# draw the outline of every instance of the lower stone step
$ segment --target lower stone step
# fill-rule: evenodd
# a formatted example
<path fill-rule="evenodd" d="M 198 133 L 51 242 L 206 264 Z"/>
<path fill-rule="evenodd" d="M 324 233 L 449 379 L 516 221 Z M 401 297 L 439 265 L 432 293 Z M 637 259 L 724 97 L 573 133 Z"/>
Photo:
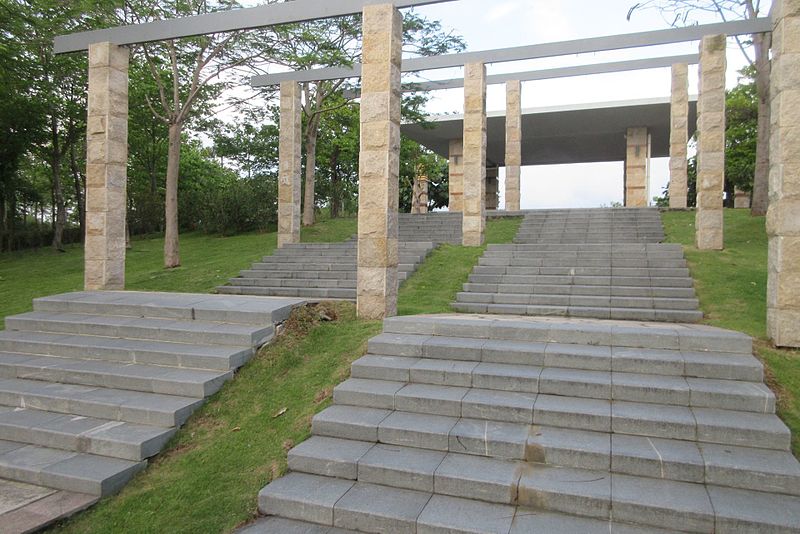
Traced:
<path fill-rule="evenodd" d="M 259 509 L 262 513 L 300 521 L 366 532 L 535 532 L 537 524 L 548 532 L 592 532 L 574 528 L 581 524 L 577 517 L 595 519 L 609 533 L 612 507 L 614 521 L 631 525 L 631 532 L 650 532 L 632 525 L 690 532 L 737 531 L 792 531 L 800 520 L 800 498 L 745 491 L 611 474 L 601 472 L 552 468 L 531 468 L 520 479 L 519 507 L 333 478 L 293 472 L 272 482 L 259 493 Z M 569 516 L 571 528 L 557 522 L 563 516 Z M 739 508 L 749 496 L 753 501 L 743 510 Z M 582 528 L 593 525 L 584 523 Z"/>
<path fill-rule="evenodd" d="M 566 306 L 525 305 L 511 304 L 491 304 L 467 302 L 453 302 L 452 307 L 456 312 L 467 313 L 517 315 L 525 315 L 541 317 L 567 317 L 621 320 L 673 322 L 676 323 L 692 323 L 699 322 L 703 317 L 702 311 L 641 308 L 622 308 L 600 307 Z"/>
<path fill-rule="evenodd" d="M 137 462 L 88 454 L 71 452 L 11 441 L 0 441 L 0 478 L 7 478 L 22 482 L 63 490 L 103 497 L 116 493 L 139 471 L 146 466 L 146 462 Z"/>
<path fill-rule="evenodd" d="M 226 285 L 215 288 L 216 292 L 221 294 L 238 295 L 265 296 L 292 297 L 323 300 L 326 299 L 335 299 L 356 300 L 356 289 L 328 288 L 304 288 L 282 287 L 243 286 L 235 285 Z M 231 284 L 237 284 L 239 279 L 232 279 Z"/>
<path fill-rule="evenodd" d="M 790 432 L 780 419 L 773 414 L 595 399 L 558 395 L 522 393 L 470 388 L 351 378 L 334 388 L 334 402 L 338 404 L 447 416 L 608 432 L 615 432 L 652 437 L 663 437 L 723 444 L 789 450 Z"/>
<path fill-rule="evenodd" d="M 166 427 L 180 426 L 203 401 L 195 398 L 147 393 L 116 389 L 42 382 L 35 380 L 13 379 L 0 379 L 0 405 L 32 409 L 147 425 Z"/>
<path fill-rule="evenodd" d="M 96 418 L 21 408 L 12 408 L 0 406 L 0 440 L 11 440 L 23 443 L 76 452 L 93 454 L 134 461 L 141 461 L 157 454 L 177 430 Z"/>
<path fill-rule="evenodd" d="M 698 310 L 699 302 L 696 298 L 631 297 L 627 296 L 608 296 L 557 294 L 534 294 L 535 288 L 531 287 L 530 292 L 524 291 L 526 287 L 517 287 L 505 293 L 506 288 L 495 285 L 473 284 L 464 284 L 464 291 L 457 293 L 457 302 L 463 303 L 509 304 L 520 305 L 572 307 L 615 308 L 627 308 L 663 310 L 687 310 L 694 311 Z M 483 292 L 489 290 L 495 292 Z"/>

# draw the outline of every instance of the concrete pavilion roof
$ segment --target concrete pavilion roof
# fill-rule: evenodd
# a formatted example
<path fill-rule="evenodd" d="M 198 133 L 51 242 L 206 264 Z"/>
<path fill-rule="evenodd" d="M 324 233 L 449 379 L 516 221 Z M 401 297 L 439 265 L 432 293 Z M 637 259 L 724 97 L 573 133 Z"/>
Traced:
<path fill-rule="evenodd" d="M 669 157 L 670 113 L 670 98 L 660 98 L 522 109 L 522 165 L 535 165 L 620 161 L 625 160 L 626 148 L 625 134 L 628 127 L 648 126 L 652 137 L 651 157 Z M 449 140 L 463 137 L 463 115 L 430 115 L 429 120 L 433 128 L 427 129 L 417 124 L 402 124 L 402 133 L 443 157 L 447 158 L 449 153 Z M 505 111 L 487 113 L 487 164 L 491 166 L 504 166 L 505 154 Z M 689 108 L 689 137 L 696 129 L 696 97 L 691 96 Z"/>

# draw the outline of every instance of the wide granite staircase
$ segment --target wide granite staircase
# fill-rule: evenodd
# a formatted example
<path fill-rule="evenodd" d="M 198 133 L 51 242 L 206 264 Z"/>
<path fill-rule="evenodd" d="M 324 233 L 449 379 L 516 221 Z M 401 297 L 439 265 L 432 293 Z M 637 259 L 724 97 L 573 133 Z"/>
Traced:
<path fill-rule="evenodd" d="M 660 243 L 664 236 L 657 209 L 594 209 L 589 210 L 542 210 L 527 213 L 513 244 L 488 246 L 453 305 L 456 311 L 471 313 L 494 313 L 524 315 L 584 317 L 606 319 L 682 322 L 695 322 L 703 319 L 681 245 Z"/>
<path fill-rule="evenodd" d="M 288 452 L 289 474 L 266 485 L 259 495 L 259 511 L 269 516 L 244 529 L 246 533 L 345 532 L 396 533 L 531 533 L 800 532 L 800 465 L 790 452 L 790 432 L 775 414 L 775 397 L 763 382 L 763 367 L 753 355 L 749 336 L 706 326 L 579 319 L 460 315 L 394 317 L 384 321 L 384 332 L 368 342 L 368 354 L 352 364 L 352 377 L 334 389 L 334 404 L 313 418 L 313 437 Z"/>
<path fill-rule="evenodd" d="M 462 244 L 462 214 L 458 212 L 431 212 L 424 214 L 399 213 L 398 226 L 399 242 L 405 242 L 426 241 L 433 242 L 437 244 L 446 243 L 458 245 Z"/>
<path fill-rule="evenodd" d="M 216 291 L 221 294 L 242 295 L 296 297 L 315 300 L 330 299 L 356 300 L 357 242 L 353 239 L 340 243 L 312 243 L 288 245 L 263 258 L 261 262 L 254 263 L 250 269 L 243 270 L 238 277 L 231 279 L 227 285 L 217 287 Z M 398 278 L 401 283 L 414 272 L 435 247 L 433 242 L 399 242 Z"/>
<path fill-rule="evenodd" d="M 0 332 L 0 482 L 29 484 L 90 496 L 86 505 L 119 490 L 167 443 L 180 425 L 242 365 L 273 336 L 276 323 L 282 322 L 300 301 L 289 299 L 266 299 L 184 294 L 120 292 L 80 292 L 34 299 L 34 311 L 5 318 L 5 330 Z M 0 531 L 14 532 L 15 520 L 0 514 Z"/>

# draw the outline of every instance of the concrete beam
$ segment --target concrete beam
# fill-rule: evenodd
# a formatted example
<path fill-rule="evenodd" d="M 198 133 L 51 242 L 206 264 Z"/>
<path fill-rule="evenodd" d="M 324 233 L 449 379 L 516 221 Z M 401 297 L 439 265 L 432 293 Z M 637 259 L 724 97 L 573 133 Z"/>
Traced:
<path fill-rule="evenodd" d="M 221 11 L 199 15 L 76 33 L 58 36 L 54 40 L 54 50 L 56 54 L 88 50 L 90 44 L 102 42 L 110 42 L 117 45 L 126 45 L 249 29 L 359 14 L 365 6 L 383 3 L 387 0 L 327 0 L 323 2 L 316 0 L 296 0 L 289 2 L 270 4 L 249 8 Z M 403 8 L 447 2 L 454 0 L 393 0 L 395 7 Z"/>

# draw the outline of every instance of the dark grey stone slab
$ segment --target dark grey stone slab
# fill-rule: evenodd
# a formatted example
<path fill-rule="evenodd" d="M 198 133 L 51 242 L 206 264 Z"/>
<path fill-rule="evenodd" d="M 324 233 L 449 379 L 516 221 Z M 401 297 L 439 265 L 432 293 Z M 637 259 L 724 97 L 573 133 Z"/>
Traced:
<path fill-rule="evenodd" d="M 733 487 L 772 493 L 782 493 L 800 496 L 800 464 L 790 452 L 754 448 L 738 447 L 727 445 L 700 444 L 700 448 L 705 465 L 705 482 L 719 486 Z"/>
<path fill-rule="evenodd" d="M 440 495 L 433 495 L 418 518 L 417 529 L 417 534 L 450 534 L 456 532 L 479 532 L 489 534 L 507 534 L 511 527 L 515 513 L 515 508 L 511 506 Z"/>
<path fill-rule="evenodd" d="M 611 437 L 608 433 L 550 427 L 533 426 L 528 439 L 528 461 L 545 464 L 551 466 L 571 467 L 598 470 L 609 470 L 611 454 Z"/>
<path fill-rule="evenodd" d="M 514 504 L 517 496 L 517 487 L 524 463 L 519 461 L 503 460 L 471 455 L 449 453 L 437 468 L 434 479 L 435 493 L 504 504 Z"/>
<path fill-rule="evenodd" d="M 725 488 L 709 485 L 707 489 L 716 514 L 716 532 L 753 532 L 774 534 L 800 531 L 800 501 L 798 497 L 757 492 L 738 489 Z"/>
<path fill-rule="evenodd" d="M 407 533 L 412 534 L 416 532 L 416 520 L 431 497 L 428 493 L 363 483 L 359 482 L 355 485 L 342 497 L 336 502 L 334 512 L 334 527 L 350 529 L 365 532 L 389 532 L 401 534 Z"/>
<path fill-rule="evenodd" d="M 443 451 L 436 451 L 393 445 L 377 444 L 358 461 L 358 481 L 426 492 L 434 492 L 434 474 L 447 453 Z"/>
<path fill-rule="evenodd" d="M 378 425 L 392 413 L 390 410 L 348 406 L 333 405 L 314 416 L 312 423 L 312 432 L 317 435 L 372 442 L 378 441 Z"/>
<path fill-rule="evenodd" d="M 354 480 L 358 478 L 358 462 L 374 445 L 374 443 L 319 436 L 312 437 L 290 450 L 288 454 L 288 466 L 290 470 L 310 474 Z"/>
<path fill-rule="evenodd" d="M 588 399 L 539 394 L 534 407 L 534 425 L 548 426 L 607 432 L 611 431 L 611 404 L 608 400 L 594 399 Z"/>
<path fill-rule="evenodd" d="M 381 422 L 378 431 L 378 439 L 381 443 L 415 447 L 443 451 L 447 451 L 449 446 L 449 433 L 459 420 L 454 417 L 418 414 L 403 412 L 394 412 Z"/>
<path fill-rule="evenodd" d="M 605 471 L 594 471 L 570 468 L 549 467 L 538 465 L 531 465 L 524 471 L 519 484 L 519 504 L 538 509 L 604 519 L 609 519 L 611 507 L 611 475 Z"/>
<path fill-rule="evenodd" d="M 274 480 L 260 491 L 258 499 L 260 512 L 269 515 L 279 515 L 284 518 L 310 522 L 325 525 L 333 526 L 334 514 L 334 505 L 353 487 L 353 481 L 318 476 L 299 473 L 290 473 L 284 477 Z"/>
<path fill-rule="evenodd" d="M 527 455 L 527 441 L 530 430 L 530 425 L 483 420 L 461 418 L 450 431 L 449 440 L 449 450 L 452 452 L 479 455 L 488 457 L 512 459 L 525 459 Z"/>
<path fill-rule="evenodd" d="M 704 461 L 697 446 L 694 442 L 617 434 L 611 434 L 611 470 L 616 473 L 626 474 L 647 477 L 699 483 L 704 482 Z"/>

